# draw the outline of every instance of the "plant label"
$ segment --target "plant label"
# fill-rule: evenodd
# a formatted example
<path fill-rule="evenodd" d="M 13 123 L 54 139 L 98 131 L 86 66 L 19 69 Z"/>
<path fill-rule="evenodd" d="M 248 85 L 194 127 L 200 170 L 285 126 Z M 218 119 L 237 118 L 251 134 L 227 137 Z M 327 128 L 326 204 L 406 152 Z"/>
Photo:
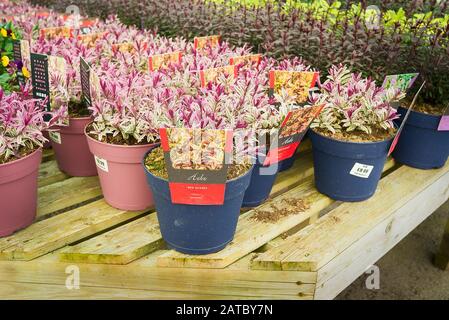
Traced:
<path fill-rule="evenodd" d="M 303 103 L 307 101 L 309 97 L 309 93 L 310 89 L 314 87 L 317 81 L 319 76 L 319 72 L 305 72 L 299 71 L 277 70 L 271 70 L 269 74 L 270 91 L 270 95 L 279 94 L 281 91 L 283 89 L 287 91 L 289 95 L 296 97 L 296 102 L 299 104 Z"/>
<path fill-rule="evenodd" d="M 69 27 L 63 26 L 62 27 L 58 27 L 44 28 L 40 29 L 39 34 L 42 37 L 48 39 L 59 38 L 57 37 L 69 38 L 73 37 L 73 29 Z"/>
<path fill-rule="evenodd" d="M 362 178 L 366 179 L 369 178 L 369 177 L 371 173 L 375 166 L 358 163 L 356 162 L 350 172 L 351 175 Z"/>
<path fill-rule="evenodd" d="M 123 42 L 125 43 L 116 44 L 112 44 L 111 48 L 114 53 L 120 52 L 125 53 L 135 54 L 136 50 L 133 43 L 131 42 Z"/>
<path fill-rule="evenodd" d="M 92 102 L 90 90 L 91 86 L 90 85 L 90 67 L 88 63 L 81 57 L 80 58 L 80 79 L 81 83 L 82 99 L 86 104 L 86 105 L 90 107 L 92 106 Z"/>
<path fill-rule="evenodd" d="M 52 141 L 58 144 L 62 144 L 61 136 L 60 132 L 54 131 L 48 131 L 49 136 Z"/>
<path fill-rule="evenodd" d="M 21 85 L 25 85 L 26 81 L 30 76 L 31 65 L 30 58 L 30 45 L 29 41 L 25 40 L 13 40 L 13 57 L 15 61 L 21 61 L 22 66 L 17 72 L 18 81 Z"/>
<path fill-rule="evenodd" d="M 233 77 L 233 79 L 237 78 L 238 74 L 238 71 L 237 66 L 233 65 L 229 65 L 227 66 L 214 68 L 206 69 L 200 71 L 200 79 L 201 85 L 202 87 L 206 87 L 208 83 L 213 82 L 215 82 L 218 78 L 222 76 L 229 77 Z"/>
<path fill-rule="evenodd" d="M 382 87 L 386 89 L 394 88 L 399 89 L 402 93 L 406 93 L 408 89 L 410 89 L 418 77 L 420 73 L 409 73 L 407 74 L 387 75 L 384 80 Z"/>
<path fill-rule="evenodd" d="M 89 47 L 93 47 L 95 46 L 95 42 L 103 38 L 106 34 L 106 32 L 100 32 L 96 33 L 90 33 L 84 34 L 84 33 L 77 36 L 77 39 L 84 44 Z"/>
<path fill-rule="evenodd" d="M 47 111 L 51 110 L 50 109 L 50 100 L 49 98 L 50 94 L 49 75 L 48 60 L 48 56 L 39 54 L 31 53 L 30 57 L 31 61 L 32 86 L 33 88 L 33 96 L 35 99 L 46 100 L 47 107 Z"/>
<path fill-rule="evenodd" d="M 414 97 L 414 98 L 407 112 L 402 121 L 401 125 L 397 131 L 392 143 L 388 152 L 388 156 L 392 155 L 391 154 L 394 150 L 400 137 L 400 135 L 412 110 L 420 93 L 424 86 L 426 82 L 425 80 L 418 90 Z"/>
<path fill-rule="evenodd" d="M 245 55 L 241 56 L 231 57 L 229 63 L 231 65 L 235 65 L 251 63 L 255 63 L 259 64 L 261 60 L 262 56 L 261 54 L 248 54 L 250 55 Z"/>
<path fill-rule="evenodd" d="M 438 131 L 449 131 L 449 106 L 447 106 L 444 113 L 441 118 L 438 128 Z"/>
<path fill-rule="evenodd" d="M 320 106 L 315 106 L 301 107 L 289 112 L 285 118 L 280 128 L 279 133 L 274 137 L 270 137 L 271 139 L 270 149 L 264 162 L 264 167 L 292 157 L 300 143 L 304 137 L 312 122 L 320 113 L 324 107 L 324 105 Z"/>
<path fill-rule="evenodd" d="M 182 56 L 182 52 L 181 51 L 177 51 L 177 52 L 153 55 L 149 57 L 148 65 L 150 73 L 152 71 L 156 71 L 160 69 L 165 69 L 171 64 L 177 64 L 181 63 Z"/>
<path fill-rule="evenodd" d="M 201 50 L 205 48 L 209 47 L 213 48 L 219 45 L 221 41 L 221 36 L 219 35 L 210 35 L 212 36 L 196 37 L 194 39 L 194 49 L 197 50 Z"/>
<path fill-rule="evenodd" d="M 105 172 L 109 172 L 109 169 L 107 160 L 101 158 L 95 155 L 94 157 L 95 159 L 96 166 L 100 169 Z"/>
<path fill-rule="evenodd" d="M 160 128 L 161 145 L 163 149 L 166 166 L 168 173 L 170 193 L 172 202 L 178 204 L 203 205 L 223 205 L 227 178 L 228 166 L 225 161 L 232 152 L 233 138 L 232 131 L 222 130 L 192 129 L 178 128 Z"/>

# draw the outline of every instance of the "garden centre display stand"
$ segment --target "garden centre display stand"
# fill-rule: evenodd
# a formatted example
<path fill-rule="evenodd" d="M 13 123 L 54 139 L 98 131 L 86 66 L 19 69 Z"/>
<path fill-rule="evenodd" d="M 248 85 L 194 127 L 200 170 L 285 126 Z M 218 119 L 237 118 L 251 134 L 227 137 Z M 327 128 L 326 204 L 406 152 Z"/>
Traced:
<path fill-rule="evenodd" d="M 395 164 L 392 160 L 388 160 L 377 192 L 372 199 L 359 203 L 338 203 L 317 192 L 313 185 L 313 171 L 310 147 L 306 142 L 292 169 L 279 174 L 269 201 L 257 208 L 243 212 L 240 218 L 235 239 L 221 252 L 203 256 L 191 256 L 177 253 L 166 248 L 160 234 L 155 213 L 150 211 L 128 212 L 109 207 L 103 200 L 97 177 L 71 178 L 59 172 L 50 152 L 46 152 L 40 171 L 38 220 L 30 227 L 0 241 L 0 298 L 105 298 L 240 299 L 244 298 L 307 299 L 327 299 L 335 297 L 449 198 L 449 164 L 438 170 L 425 171 Z M 66 280 L 70 284 L 74 270 L 79 270 L 79 289 L 66 286 Z M 441 262 L 448 255 L 447 236 L 437 260 Z"/>

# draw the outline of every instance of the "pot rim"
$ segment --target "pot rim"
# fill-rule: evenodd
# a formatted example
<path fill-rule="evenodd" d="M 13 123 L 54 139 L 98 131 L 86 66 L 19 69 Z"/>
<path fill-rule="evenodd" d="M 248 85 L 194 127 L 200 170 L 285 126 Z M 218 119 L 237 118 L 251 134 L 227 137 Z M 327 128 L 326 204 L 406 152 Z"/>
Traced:
<path fill-rule="evenodd" d="M 438 118 L 438 119 L 445 115 L 444 114 L 438 115 L 426 113 L 418 111 L 417 111 L 414 109 L 412 109 L 411 112 L 412 113 L 418 114 L 420 116 L 429 117 Z M 406 113 L 409 109 L 400 105 L 399 108 L 406 110 Z"/>
<path fill-rule="evenodd" d="M 104 146 L 107 146 L 115 148 L 139 148 L 151 146 L 158 144 L 158 142 L 145 144 L 133 145 L 120 145 L 102 142 L 98 140 L 91 137 L 87 132 L 87 127 L 93 123 L 95 121 L 90 121 L 92 122 L 87 123 L 84 128 L 84 134 L 87 138 L 88 139 L 96 143 L 100 144 Z"/>
<path fill-rule="evenodd" d="M 29 158 L 30 158 L 36 154 L 37 152 L 42 151 L 42 147 L 40 147 L 36 149 L 31 153 L 29 154 L 24 157 L 11 161 L 1 164 L 0 163 L 0 168 L 8 166 L 19 163 L 19 162 L 24 161 Z"/>
<path fill-rule="evenodd" d="M 340 143 L 350 144 L 357 145 L 371 145 L 388 142 L 388 141 L 392 141 L 395 137 L 397 133 L 393 136 L 384 140 L 379 141 L 365 142 L 356 142 L 340 140 L 329 137 L 326 136 L 318 132 L 311 128 L 310 127 L 310 131 L 311 131 L 315 134 L 325 139 L 334 141 Z"/>
<path fill-rule="evenodd" d="M 159 146 L 155 146 L 146 152 L 142 160 L 142 164 L 144 168 L 145 172 L 149 174 L 155 178 L 163 181 L 168 182 L 168 179 L 165 179 L 157 176 L 150 172 L 147 168 L 145 164 L 145 160 L 149 154 L 151 152 L 158 147 L 161 147 Z M 226 180 L 226 183 L 231 182 L 233 182 L 240 178 L 242 178 L 251 173 L 254 167 L 254 163 L 247 171 L 245 174 L 241 175 L 230 180 Z"/>

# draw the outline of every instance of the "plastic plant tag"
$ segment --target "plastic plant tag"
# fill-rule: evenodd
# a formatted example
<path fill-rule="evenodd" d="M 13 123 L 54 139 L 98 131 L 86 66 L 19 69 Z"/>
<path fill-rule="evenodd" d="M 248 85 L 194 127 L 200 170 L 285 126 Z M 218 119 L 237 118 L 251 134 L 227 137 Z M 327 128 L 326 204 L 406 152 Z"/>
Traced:
<path fill-rule="evenodd" d="M 18 80 L 21 85 L 24 85 L 26 81 L 30 76 L 31 67 L 30 56 L 30 45 L 29 41 L 25 40 L 13 40 L 13 57 L 15 61 L 21 61 L 22 65 L 19 69 L 17 73 Z"/>
<path fill-rule="evenodd" d="M 208 83 L 216 81 L 218 77 L 224 75 L 227 77 L 231 77 L 231 75 L 234 79 L 238 76 L 237 66 L 233 65 L 229 65 L 227 66 L 214 68 L 206 69 L 200 71 L 200 79 L 201 85 L 202 87 L 206 87 Z"/>
<path fill-rule="evenodd" d="M 212 36 L 196 37 L 194 39 L 194 46 L 195 50 L 201 50 L 207 47 L 215 47 L 219 45 L 221 40 L 221 36 L 219 35 L 210 35 Z"/>
<path fill-rule="evenodd" d="M 69 98 L 66 78 L 67 80 L 67 74 L 66 62 L 64 58 L 55 56 L 49 56 L 35 53 L 31 53 L 31 69 L 33 92 L 33 96 L 34 98 L 46 101 L 46 111 L 55 110 L 68 105 Z M 66 119 L 64 124 L 68 124 L 68 119 Z"/>
<path fill-rule="evenodd" d="M 416 80 L 419 75 L 419 73 L 409 73 L 407 74 L 387 75 L 384 80 L 382 87 L 386 89 L 395 88 L 399 89 L 402 93 L 406 93 L 407 90 L 412 87 L 412 86 Z"/>
<path fill-rule="evenodd" d="M 40 11 L 36 13 L 36 17 L 41 19 L 46 18 L 51 14 L 47 11 Z"/>
<path fill-rule="evenodd" d="M 102 92 L 100 83 L 100 79 L 97 73 L 91 68 L 90 67 L 89 76 L 89 89 L 88 91 L 86 87 L 86 92 L 89 92 L 91 102 L 91 106 L 94 102 L 98 102 L 101 100 L 102 96 Z"/>
<path fill-rule="evenodd" d="M 101 158 L 97 156 L 94 156 L 96 165 L 98 168 L 105 172 L 109 172 L 109 169 L 107 160 Z"/>
<path fill-rule="evenodd" d="M 131 53 L 132 54 L 136 52 L 136 48 L 135 50 L 134 45 L 132 42 L 123 42 L 125 43 L 116 44 L 112 44 L 111 49 L 112 47 L 113 52 Z"/>
<path fill-rule="evenodd" d="M 439 123 L 438 130 L 439 131 L 449 131 L 449 105 L 448 105 L 445 110 L 444 114 L 443 114 Z"/>
<path fill-rule="evenodd" d="M 59 37 L 62 37 L 69 38 L 73 37 L 73 29 L 69 27 L 63 26 L 62 27 L 58 27 L 44 28 L 39 30 L 39 35 L 47 39 L 51 39 Z"/>
<path fill-rule="evenodd" d="M 397 131 L 389 150 L 388 155 L 389 157 L 391 154 L 394 150 L 400 137 L 400 135 L 412 110 L 420 93 L 424 86 L 426 82 L 425 80 L 415 95 L 411 104 L 407 112 L 402 121 L 401 125 Z"/>
<path fill-rule="evenodd" d="M 351 175 L 366 179 L 369 178 L 369 177 L 371 173 L 375 166 L 358 163 L 356 162 L 350 172 L 350 176 Z"/>
<path fill-rule="evenodd" d="M 177 52 L 153 55 L 149 57 L 148 65 L 149 69 L 149 71 L 156 71 L 160 69 L 165 69 L 171 64 L 177 64 L 181 63 L 182 56 L 182 52 L 181 51 L 177 51 Z"/>
<path fill-rule="evenodd" d="M 310 89 L 314 87 L 319 76 L 319 72 L 305 72 L 299 71 L 277 70 L 271 70 L 269 74 L 270 91 L 270 95 L 276 94 L 280 93 L 281 89 L 285 90 L 292 96 L 296 97 L 296 101 L 298 104 L 303 103 L 307 101 L 309 97 L 309 93 Z"/>
<path fill-rule="evenodd" d="M 279 134 L 274 137 L 271 137 L 270 149 L 264 162 L 264 167 L 292 157 L 300 143 L 304 137 L 313 120 L 318 116 L 323 109 L 324 105 L 320 106 L 313 106 L 301 107 L 288 113 L 280 127 Z"/>
<path fill-rule="evenodd" d="M 173 203 L 179 204 L 202 205 L 223 205 L 227 178 L 228 166 L 225 161 L 232 152 L 232 145 L 233 138 L 232 131 L 222 130 L 195 129 L 177 128 L 162 128 L 160 131 L 161 143 L 163 150 L 168 176 L 171 199 Z"/>
<path fill-rule="evenodd" d="M 261 54 L 248 54 L 250 55 L 245 55 L 241 56 L 231 57 L 229 63 L 231 65 L 236 65 L 250 63 L 260 63 L 262 56 Z"/>
<path fill-rule="evenodd" d="M 81 85 L 82 101 L 84 101 L 87 106 L 91 107 L 92 105 L 92 101 L 90 89 L 91 88 L 90 83 L 90 67 L 88 63 L 81 57 L 80 58 L 80 79 Z"/>
<path fill-rule="evenodd" d="M 95 42 L 103 38 L 106 34 L 106 32 L 99 32 L 97 33 L 88 33 L 86 34 L 84 33 L 77 36 L 77 39 L 87 46 L 91 47 L 95 46 Z"/>
<path fill-rule="evenodd" d="M 54 131 L 48 131 L 49 136 L 52 141 L 59 144 L 62 144 L 61 136 L 60 132 Z"/>

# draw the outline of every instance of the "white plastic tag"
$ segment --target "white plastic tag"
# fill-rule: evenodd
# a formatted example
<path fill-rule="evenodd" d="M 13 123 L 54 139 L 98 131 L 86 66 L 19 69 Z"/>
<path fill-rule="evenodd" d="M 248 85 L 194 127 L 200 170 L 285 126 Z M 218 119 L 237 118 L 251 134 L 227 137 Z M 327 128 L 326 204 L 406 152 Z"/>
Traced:
<path fill-rule="evenodd" d="M 60 132 L 53 131 L 49 131 L 49 136 L 52 141 L 59 144 L 62 144 L 61 136 Z"/>
<path fill-rule="evenodd" d="M 374 166 L 358 163 L 356 162 L 351 171 L 350 170 L 350 174 L 361 178 L 369 178 L 370 175 L 374 167 Z"/>
<path fill-rule="evenodd" d="M 100 158 L 96 156 L 95 155 L 95 160 L 97 167 L 106 172 L 109 172 L 108 165 L 108 164 L 107 160 Z"/>

